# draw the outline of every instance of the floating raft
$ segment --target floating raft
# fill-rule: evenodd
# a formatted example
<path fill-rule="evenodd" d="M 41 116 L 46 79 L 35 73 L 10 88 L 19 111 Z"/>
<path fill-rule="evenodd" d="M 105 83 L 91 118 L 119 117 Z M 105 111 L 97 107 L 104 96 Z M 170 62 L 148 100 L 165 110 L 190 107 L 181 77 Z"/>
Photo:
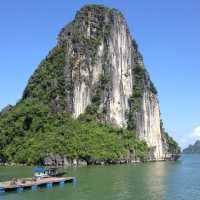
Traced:
<path fill-rule="evenodd" d="M 23 190 L 28 189 L 37 190 L 38 187 L 42 187 L 46 186 L 48 189 L 52 189 L 53 185 L 60 184 L 61 186 L 63 185 L 67 182 L 75 183 L 76 182 L 76 178 L 74 177 L 50 177 L 46 178 L 38 179 L 35 181 L 31 178 L 26 178 L 22 180 L 23 179 L 18 179 L 13 185 L 12 181 L 2 182 L 0 184 L 0 193 L 8 192 L 13 191 L 22 192 Z"/>

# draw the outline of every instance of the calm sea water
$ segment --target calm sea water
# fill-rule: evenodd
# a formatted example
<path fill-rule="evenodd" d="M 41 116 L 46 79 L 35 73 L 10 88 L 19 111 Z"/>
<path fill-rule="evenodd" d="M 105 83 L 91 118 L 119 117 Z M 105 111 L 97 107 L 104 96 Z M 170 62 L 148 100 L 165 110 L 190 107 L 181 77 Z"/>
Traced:
<path fill-rule="evenodd" d="M 51 190 L 44 189 L 40 189 L 36 192 L 28 191 L 20 193 L 6 193 L 0 196 L 0 200 L 196 200 L 200 199 L 200 155 L 184 155 L 178 162 L 166 162 L 146 163 L 142 165 L 136 165 L 138 166 L 130 165 L 108 166 L 96 166 L 72 169 L 68 169 L 68 175 L 76 177 L 78 181 L 76 185 L 66 184 L 64 187 L 56 186 Z M 28 167 L 0 167 L 0 181 L 2 181 L 14 177 L 30 177 L 32 174 L 32 168 Z"/>

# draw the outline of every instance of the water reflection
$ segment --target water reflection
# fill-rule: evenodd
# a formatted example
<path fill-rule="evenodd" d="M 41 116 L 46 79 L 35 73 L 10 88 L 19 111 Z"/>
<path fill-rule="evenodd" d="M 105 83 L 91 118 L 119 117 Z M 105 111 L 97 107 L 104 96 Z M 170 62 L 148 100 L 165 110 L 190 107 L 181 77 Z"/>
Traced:
<path fill-rule="evenodd" d="M 163 200 L 166 192 L 167 185 L 166 182 L 167 171 L 167 167 L 166 163 L 160 162 L 158 163 L 150 163 L 142 165 L 136 166 L 124 166 L 121 170 L 119 169 L 113 170 L 112 176 L 113 180 L 113 181 L 112 189 L 113 199 L 121 200 L 128 199 L 146 199 L 151 200 L 156 199 Z M 122 169 L 126 167 L 126 170 Z"/>

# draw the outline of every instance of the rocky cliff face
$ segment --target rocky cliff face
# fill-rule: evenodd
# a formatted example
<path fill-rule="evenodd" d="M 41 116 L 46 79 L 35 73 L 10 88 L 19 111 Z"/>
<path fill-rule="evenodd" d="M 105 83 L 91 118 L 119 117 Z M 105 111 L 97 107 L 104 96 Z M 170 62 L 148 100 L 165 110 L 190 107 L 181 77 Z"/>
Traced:
<path fill-rule="evenodd" d="M 58 37 L 58 46 L 65 46 L 65 66 L 64 70 L 65 82 L 65 90 L 66 110 L 72 113 L 75 119 L 84 113 L 95 114 L 97 120 L 108 123 L 118 127 L 122 127 L 136 130 L 140 139 L 146 141 L 152 152 L 151 159 L 159 160 L 164 159 L 165 155 L 164 142 L 162 138 L 160 126 L 160 114 L 158 100 L 156 95 L 157 93 L 144 66 L 142 57 L 138 50 L 136 42 L 131 37 L 126 21 L 120 12 L 114 9 L 109 9 L 102 6 L 84 6 L 77 14 L 74 21 L 62 29 Z"/>
<path fill-rule="evenodd" d="M 101 78 L 105 79 L 110 83 L 103 83 L 106 85 L 101 94 L 99 108 L 107 112 L 105 115 L 106 120 L 121 127 L 126 125 L 125 113 L 128 108 L 128 99 L 132 93 L 132 67 L 131 69 L 132 61 L 132 41 L 125 21 L 121 14 L 114 10 L 110 10 L 103 7 L 85 7 L 77 13 L 74 23 L 65 27 L 59 35 L 58 40 L 58 44 L 66 43 L 68 47 L 66 51 L 68 63 L 66 66 L 66 70 L 71 75 L 66 78 L 67 83 L 70 84 L 69 99 L 69 107 L 74 116 L 77 117 L 86 110 L 87 106 L 91 104 L 93 100 L 92 99 L 100 84 Z"/>
<path fill-rule="evenodd" d="M 160 113 L 159 108 L 158 101 L 155 95 L 148 91 L 145 91 L 143 95 L 142 100 L 141 110 L 136 115 L 136 130 L 139 134 L 139 138 L 142 140 L 145 140 L 153 153 L 154 156 L 153 159 L 164 159 L 165 155 L 165 151 L 163 145 L 163 144 L 160 127 Z"/>

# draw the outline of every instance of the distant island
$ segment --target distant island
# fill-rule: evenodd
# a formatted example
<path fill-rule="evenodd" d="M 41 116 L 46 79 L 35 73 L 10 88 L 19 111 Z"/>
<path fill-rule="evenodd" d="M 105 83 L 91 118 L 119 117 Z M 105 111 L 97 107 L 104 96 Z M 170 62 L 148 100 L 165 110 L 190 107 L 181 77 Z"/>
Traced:
<path fill-rule="evenodd" d="M 183 150 L 184 155 L 185 154 L 189 154 L 200 153 L 200 140 L 197 140 L 193 145 L 189 145 L 188 147 Z"/>

